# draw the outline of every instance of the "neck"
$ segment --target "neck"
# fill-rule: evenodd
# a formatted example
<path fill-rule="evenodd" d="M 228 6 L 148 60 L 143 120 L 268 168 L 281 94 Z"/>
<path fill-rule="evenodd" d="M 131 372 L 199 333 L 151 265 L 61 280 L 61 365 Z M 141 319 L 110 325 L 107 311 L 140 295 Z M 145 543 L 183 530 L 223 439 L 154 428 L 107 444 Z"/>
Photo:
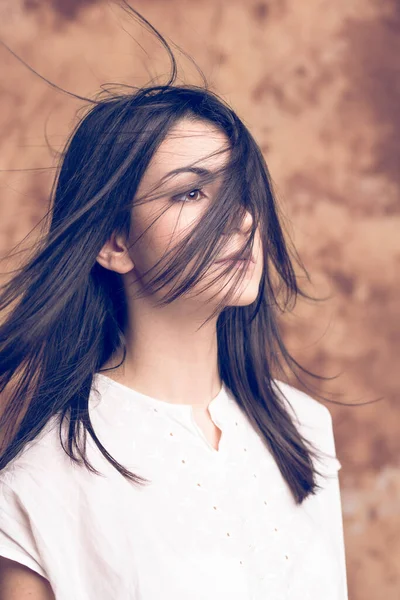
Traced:
<path fill-rule="evenodd" d="M 151 316 L 144 314 L 147 310 L 131 310 L 129 316 L 129 326 L 125 334 L 126 344 L 126 358 L 120 368 L 104 373 L 104 374 L 143 394 L 172 403 L 192 405 L 199 409 L 206 408 L 211 400 L 219 393 L 222 384 L 218 369 L 218 354 L 216 320 L 211 320 L 199 330 L 200 322 L 186 315 L 178 317 L 175 310 L 169 306 L 151 310 Z M 122 350 L 104 365 L 102 369 L 116 365 L 122 360 Z"/>

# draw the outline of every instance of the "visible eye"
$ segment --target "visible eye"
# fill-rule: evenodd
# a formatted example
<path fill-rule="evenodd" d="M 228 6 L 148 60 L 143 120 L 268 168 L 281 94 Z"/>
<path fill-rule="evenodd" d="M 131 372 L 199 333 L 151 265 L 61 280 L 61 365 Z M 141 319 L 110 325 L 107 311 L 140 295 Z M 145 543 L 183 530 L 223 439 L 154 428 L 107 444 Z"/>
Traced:
<path fill-rule="evenodd" d="M 205 195 L 202 190 L 203 189 L 197 188 L 194 189 L 172 197 L 173 202 L 196 202 L 200 200 L 205 197 Z M 187 198 L 189 200 L 184 200 Z"/>

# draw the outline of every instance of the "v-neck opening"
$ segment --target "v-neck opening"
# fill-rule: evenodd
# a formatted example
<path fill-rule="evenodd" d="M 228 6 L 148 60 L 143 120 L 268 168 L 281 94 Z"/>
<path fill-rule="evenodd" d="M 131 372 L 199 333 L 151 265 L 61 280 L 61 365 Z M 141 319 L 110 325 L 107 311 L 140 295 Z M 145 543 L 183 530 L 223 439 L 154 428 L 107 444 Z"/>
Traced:
<path fill-rule="evenodd" d="M 226 443 L 227 427 L 229 427 L 228 420 L 224 419 L 226 409 L 230 401 L 226 388 L 223 382 L 220 390 L 216 396 L 210 400 L 207 408 L 211 419 L 214 424 L 221 432 L 218 444 L 218 449 L 214 448 L 195 419 L 194 412 L 194 405 L 168 402 L 142 393 L 126 385 L 116 381 L 101 373 L 95 373 L 99 387 L 106 385 L 106 389 L 115 393 L 119 391 L 123 399 L 134 406 L 138 406 L 142 409 L 152 411 L 164 416 L 170 418 L 191 431 L 209 452 L 220 459 L 224 452 Z"/>

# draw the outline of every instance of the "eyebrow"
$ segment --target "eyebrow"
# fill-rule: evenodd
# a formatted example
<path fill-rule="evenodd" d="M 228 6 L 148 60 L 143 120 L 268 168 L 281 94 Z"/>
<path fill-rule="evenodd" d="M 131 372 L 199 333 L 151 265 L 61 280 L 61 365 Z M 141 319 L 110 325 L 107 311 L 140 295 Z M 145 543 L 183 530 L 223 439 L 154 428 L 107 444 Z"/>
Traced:
<path fill-rule="evenodd" d="M 182 167 L 173 170 L 165 174 L 160 180 L 160 182 L 164 181 L 167 178 L 181 173 L 186 172 L 194 173 L 201 176 L 209 175 L 213 174 L 211 173 L 213 172 L 205 168 L 197 167 Z"/>

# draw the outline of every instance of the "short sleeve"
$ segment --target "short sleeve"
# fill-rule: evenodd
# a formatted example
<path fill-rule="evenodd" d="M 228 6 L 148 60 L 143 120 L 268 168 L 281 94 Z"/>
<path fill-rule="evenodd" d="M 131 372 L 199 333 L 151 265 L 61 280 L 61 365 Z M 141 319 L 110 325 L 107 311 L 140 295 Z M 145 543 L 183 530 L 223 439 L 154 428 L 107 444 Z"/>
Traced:
<path fill-rule="evenodd" d="M 332 545 L 338 560 L 340 581 L 338 581 L 339 595 L 340 600 L 348 600 L 345 546 L 339 476 L 339 472 L 342 466 L 336 455 L 336 451 L 332 417 L 328 408 L 303 392 L 279 381 L 275 381 L 279 392 L 297 427 L 304 438 L 311 443 L 317 455 L 313 454 L 314 464 L 317 471 L 316 479 L 319 489 L 315 496 L 311 497 L 310 502 L 315 518 L 318 518 L 318 525 Z"/>
<path fill-rule="evenodd" d="M 340 565 L 341 579 L 341 594 L 340 598 L 347 600 L 348 596 L 347 587 L 346 559 L 343 520 L 341 498 L 339 476 L 339 471 L 342 465 L 336 457 L 332 418 L 329 410 L 325 406 L 325 423 L 324 450 L 328 453 L 329 457 L 325 462 L 326 467 L 325 472 L 328 476 L 321 480 L 320 484 L 323 489 L 317 496 L 320 504 L 321 523 L 321 527 L 335 546 Z"/>
<path fill-rule="evenodd" d="M 18 495 L 7 482 L 0 477 L 0 556 L 7 558 L 22 564 L 28 567 L 43 577 L 48 579 L 47 575 L 41 563 L 36 544 L 29 517 Z"/>

